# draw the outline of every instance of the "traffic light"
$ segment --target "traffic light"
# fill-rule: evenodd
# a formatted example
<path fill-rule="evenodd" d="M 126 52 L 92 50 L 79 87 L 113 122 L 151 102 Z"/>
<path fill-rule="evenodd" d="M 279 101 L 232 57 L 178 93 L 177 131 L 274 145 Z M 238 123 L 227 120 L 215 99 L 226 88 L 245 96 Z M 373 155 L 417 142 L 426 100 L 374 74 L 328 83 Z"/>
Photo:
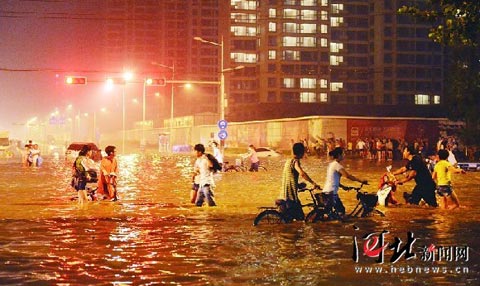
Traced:
<path fill-rule="evenodd" d="M 86 77 L 78 76 L 66 76 L 65 79 L 65 83 L 70 85 L 73 84 L 80 84 L 85 85 L 87 83 L 87 79 Z"/>
<path fill-rule="evenodd" d="M 146 78 L 145 81 L 146 85 L 153 86 L 165 86 L 166 84 L 166 79 L 164 78 L 155 78 L 157 79 L 151 78 Z"/>

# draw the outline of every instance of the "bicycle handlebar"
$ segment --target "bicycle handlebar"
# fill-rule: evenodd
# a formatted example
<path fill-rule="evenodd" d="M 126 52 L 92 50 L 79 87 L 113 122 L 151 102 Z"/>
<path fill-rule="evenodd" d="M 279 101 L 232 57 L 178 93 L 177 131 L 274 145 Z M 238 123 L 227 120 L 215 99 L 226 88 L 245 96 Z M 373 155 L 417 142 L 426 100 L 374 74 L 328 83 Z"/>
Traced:
<path fill-rule="evenodd" d="M 364 185 L 369 185 L 367 181 L 366 183 L 361 183 L 360 187 L 346 186 L 341 186 L 342 189 L 346 191 L 354 190 L 358 192 L 359 191 L 361 190 Z"/>

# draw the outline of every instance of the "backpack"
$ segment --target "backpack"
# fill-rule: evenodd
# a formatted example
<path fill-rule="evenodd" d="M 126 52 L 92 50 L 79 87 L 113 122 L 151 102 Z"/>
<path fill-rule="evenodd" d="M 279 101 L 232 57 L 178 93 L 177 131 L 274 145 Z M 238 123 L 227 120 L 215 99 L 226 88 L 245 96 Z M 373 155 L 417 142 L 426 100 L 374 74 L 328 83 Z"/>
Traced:
<path fill-rule="evenodd" d="M 215 173 L 222 170 L 222 166 L 221 165 L 215 157 L 211 154 L 207 153 L 208 154 L 205 154 L 208 159 L 212 164 L 212 171 Z"/>

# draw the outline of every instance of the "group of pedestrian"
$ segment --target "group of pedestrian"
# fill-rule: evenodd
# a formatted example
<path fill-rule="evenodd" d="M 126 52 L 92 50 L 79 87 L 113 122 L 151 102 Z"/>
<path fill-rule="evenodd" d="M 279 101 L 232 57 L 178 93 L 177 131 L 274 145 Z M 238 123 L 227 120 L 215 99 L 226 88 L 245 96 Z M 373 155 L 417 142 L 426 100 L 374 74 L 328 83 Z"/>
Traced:
<path fill-rule="evenodd" d="M 118 168 L 118 163 L 116 157 L 116 146 L 106 146 L 105 151 L 106 155 L 102 159 L 99 166 L 92 160 L 93 151 L 89 145 L 84 145 L 80 151 L 78 156 L 73 163 L 73 173 L 72 186 L 78 191 L 78 203 L 82 205 L 89 200 L 88 198 L 90 195 L 91 200 L 109 200 L 114 201 L 118 200 L 117 192 L 116 188 L 117 184 Z M 87 183 L 97 183 L 97 190 L 95 194 L 89 194 L 87 191 Z M 99 171 L 100 176 L 96 175 Z"/>
<path fill-rule="evenodd" d="M 309 175 L 304 171 L 301 165 L 301 160 L 305 154 L 305 150 L 304 143 L 298 143 L 294 143 L 292 148 L 293 158 L 286 161 L 283 171 L 282 178 L 282 188 L 283 198 L 286 202 L 287 208 L 294 219 L 303 220 L 304 218 L 301 202 L 298 196 L 299 184 L 299 178 L 301 177 L 312 184 L 317 190 L 322 188 L 311 179 Z M 328 165 L 325 179 L 325 183 L 322 192 L 325 199 L 327 208 L 334 208 L 341 217 L 345 214 L 345 208 L 338 194 L 338 191 L 341 186 L 340 181 L 342 175 L 352 181 L 357 181 L 365 184 L 369 181 L 358 178 L 347 172 L 341 163 L 344 158 L 344 151 L 342 147 L 337 147 L 328 153 L 331 159 Z"/>
<path fill-rule="evenodd" d="M 194 151 L 196 158 L 194 165 L 194 170 L 192 176 L 192 186 L 190 198 L 192 205 L 201 206 L 206 202 L 210 206 L 217 206 L 214 197 L 214 192 L 215 184 L 213 175 L 218 171 L 223 171 L 223 154 L 219 147 L 219 143 L 213 141 L 209 144 L 212 148 L 214 155 L 206 153 L 205 146 L 202 144 L 196 144 L 194 147 Z M 247 153 L 241 157 L 245 160 L 249 159 L 250 163 L 249 172 L 258 172 L 260 161 L 257 155 L 256 149 L 254 145 L 249 145 Z"/>
<path fill-rule="evenodd" d="M 25 167 L 37 167 L 41 166 L 43 162 L 43 158 L 41 156 L 39 146 L 38 144 L 32 142 L 32 140 L 29 140 L 28 144 L 25 144 L 22 159 L 22 165 Z"/>
<path fill-rule="evenodd" d="M 447 150 L 439 150 L 438 155 L 438 161 L 433 169 L 433 173 L 429 171 L 425 162 L 422 158 L 415 150 L 413 146 L 406 146 L 403 151 L 403 158 L 407 161 L 406 165 L 391 173 L 395 175 L 406 173 L 406 177 L 397 181 L 396 184 L 401 185 L 411 180 L 415 180 L 416 185 L 411 193 L 403 193 L 406 203 L 414 205 L 426 204 L 431 207 L 439 207 L 436 198 L 436 193 L 443 198 L 445 208 L 449 208 L 450 199 L 454 204 L 453 208 L 458 208 L 460 205 L 458 198 L 452 187 L 451 178 L 451 173 L 466 173 L 462 170 L 454 167 L 448 160 L 449 154 Z M 301 166 L 301 160 L 304 156 L 305 150 L 303 143 L 294 143 L 292 149 L 294 157 L 286 161 L 283 171 L 282 182 L 282 195 L 290 214 L 294 219 L 303 220 L 304 216 L 301 203 L 298 196 L 299 184 L 299 178 L 301 177 L 312 184 L 317 190 L 321 187 L 311 179 Z M 342 147 L 337 147 L 328 153 L 331 159 L 327 167 L 326 175 L 322 195 L 327 208 L 334 208 L 340 216 L 345 216 L 345 208 L 338 194 L 339 188 L 343 187 L 340 182 L 342 177 L 368 185 L 368 181 L 359 178 L 347 172 L 341 163 L 345 155 L 344 151 Z"/>

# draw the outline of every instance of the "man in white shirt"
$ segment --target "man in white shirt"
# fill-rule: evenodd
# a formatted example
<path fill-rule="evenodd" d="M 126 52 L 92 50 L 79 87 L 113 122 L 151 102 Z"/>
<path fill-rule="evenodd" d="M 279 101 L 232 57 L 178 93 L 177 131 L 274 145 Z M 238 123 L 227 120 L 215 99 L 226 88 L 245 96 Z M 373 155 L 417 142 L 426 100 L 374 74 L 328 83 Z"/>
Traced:
<path fill-rule="evenodd" d="M 220 150 L 217 142 L 213 141 L 211 147 L 212 145 L 213 151 L 213 155 L 219 163 L 219 164 L 223 166 L 223 155 L 221 150 Z"/>
<path fill-rule="evenodd" d="M 212 190 L 214 186 L 213 173 L 213 165 L 211 161 L 207 157 L 205 154 L 205 148 L 203 144 L 197 144 L 193 147 L 197 158 L 194 165 L 194 172 L 193 177 L 198 176 L 199 190 L 196 199 L 195 206 L 202 206 L 205 200 L 206 200 L 209 206 L 217 206 L 213 197 L 213 192 Z"/>

